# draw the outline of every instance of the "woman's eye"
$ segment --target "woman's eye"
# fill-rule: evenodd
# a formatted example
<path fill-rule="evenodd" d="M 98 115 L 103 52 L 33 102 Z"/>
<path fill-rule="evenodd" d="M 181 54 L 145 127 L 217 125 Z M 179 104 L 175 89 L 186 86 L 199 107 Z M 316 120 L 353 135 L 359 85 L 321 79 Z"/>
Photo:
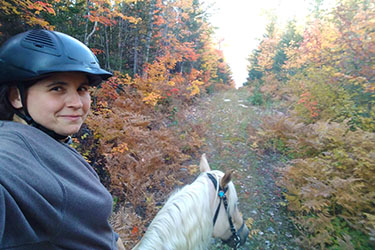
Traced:
<path fill-rule="evenodd" d="M 89 88 L 88 86 L 83 86 L 79 87 L 78 91 L 81 91 L 86 92 L 90 89 Z"/>
<path fill-rule="evenodd" d="M 56 86 L 50 89 L 52 91 L 61 91 L 64 89 L 60 86 Z"/>

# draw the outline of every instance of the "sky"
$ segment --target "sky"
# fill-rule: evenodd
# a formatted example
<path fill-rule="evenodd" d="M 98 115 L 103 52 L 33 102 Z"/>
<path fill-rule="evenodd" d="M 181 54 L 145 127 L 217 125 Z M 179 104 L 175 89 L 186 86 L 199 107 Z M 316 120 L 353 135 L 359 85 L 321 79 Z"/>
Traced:
<path fill-rule="evenodd" d="M 277 15 L 279 21 L 282 23 L 294 18 L 299 22 L 303 22 L 311 7 L 311 0 L 200 0 L 206 5 L 214 5 L 209 9 L 210 17 L 210 22 L 217 28 L 215 37 L 218 42 L 218 47 L 224 52 L 224 56 L 232 71 L 236 87 L 240 87 L 246 81 L 247 75 L 248 58 L 253 49 L 256 49 L 260 39 L 263 35 L 268 21 L 267 16 L 267 12 L 271 11 Z"/>

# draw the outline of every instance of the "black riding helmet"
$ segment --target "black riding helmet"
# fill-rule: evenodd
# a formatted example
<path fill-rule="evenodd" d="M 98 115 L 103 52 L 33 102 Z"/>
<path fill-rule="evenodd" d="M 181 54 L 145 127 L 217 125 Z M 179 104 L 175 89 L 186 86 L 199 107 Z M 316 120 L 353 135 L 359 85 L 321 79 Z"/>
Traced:
<path fill-rule="evenodd" d="M 70 36 L 56 31 L 40 30 L 31 30 L 12 37 L 3 44 L 0 48 L 0 84 L 16 85 L 20 91 L 23 108 L 23 113 L 18 110 L 14 112 L 29 124 L 38 128 L 44 131 L 56 139 L 62 139 L 66 136 L 59 135 L 52 131 L 35 122 L 27 111 L 25 95 L 26 89 L 32 84 L 52 73 L 63 72 L 82 72 L 87 74 L 90 85 L 95 86 L 113 75 L 109 72 L 102 69 L 99 65 L 97 58 L 89 48 L 81 42 Z"/>
<path fill-rule="evenodd" d="M 0 84 L 8 82 L 18 82 L 40 77 L 49 73 L 74 71 L 87 73 L 91 85 L 97 85 L 102 81 L 112 76 L 111 73 L 100 68 L 97 58 L 89 48 L 81 42 L 74 38 L 60 32 L 44 30 L 31 30 L 20 34 L 11 38 L 3 44 L 0 50 Z"/>

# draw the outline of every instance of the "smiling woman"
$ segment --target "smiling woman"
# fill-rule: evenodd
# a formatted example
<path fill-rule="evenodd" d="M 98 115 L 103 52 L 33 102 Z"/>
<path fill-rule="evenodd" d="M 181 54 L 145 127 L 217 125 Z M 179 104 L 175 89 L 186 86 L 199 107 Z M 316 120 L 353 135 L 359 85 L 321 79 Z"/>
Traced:
<path fill-rule="evenodd" d="M 43 30 L 32 30 L 13 37 L 0 48 L 0 227 L 0 249 L 16 249 L 20 250 L 33 249 L 123 249 L 121 241 L 108 222 L 112 209 L 112 198 L 110 194 L 100 182 L 97 174 L 78 152 L 69 146 L 69 136 L 79 131 L 89 111 L 91 98 L 88 90 L 90 86 L 96 86 L 111 76 L 111 73 L 101 69 L 95 56 L 86 46 L 77 40 L 62 33 Z"/>
<path fill-rule="evenodd" d="M 35 122 L 63 136 L 68 136 L 78 132 L 86 117 L 89 111 L 90 103 L 89 85 L 88 80 L 85 74 L 80 72 L 66 72 L 62 73 L 56 73 L 36 83 L 29 88 L 27 94 L 27 108 L 30 115 Z M 22 108 L 22 104 L 21 99 L 16 88 L 11 88 L 10 103 L 16 108 Z"/>

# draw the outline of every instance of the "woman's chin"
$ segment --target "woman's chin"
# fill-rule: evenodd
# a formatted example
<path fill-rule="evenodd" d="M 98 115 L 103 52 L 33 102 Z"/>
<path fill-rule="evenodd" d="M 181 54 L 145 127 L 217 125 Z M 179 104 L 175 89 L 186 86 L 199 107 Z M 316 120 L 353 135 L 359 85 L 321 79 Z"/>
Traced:
<path fill-rule="evenodd" d="M 60 129 L 55 129 L 54 132 L 60 135 L 65 136 L 70 136 L 78 132 L 79 131 L 81 126 L 67 126 L 67 127 Z"/>

